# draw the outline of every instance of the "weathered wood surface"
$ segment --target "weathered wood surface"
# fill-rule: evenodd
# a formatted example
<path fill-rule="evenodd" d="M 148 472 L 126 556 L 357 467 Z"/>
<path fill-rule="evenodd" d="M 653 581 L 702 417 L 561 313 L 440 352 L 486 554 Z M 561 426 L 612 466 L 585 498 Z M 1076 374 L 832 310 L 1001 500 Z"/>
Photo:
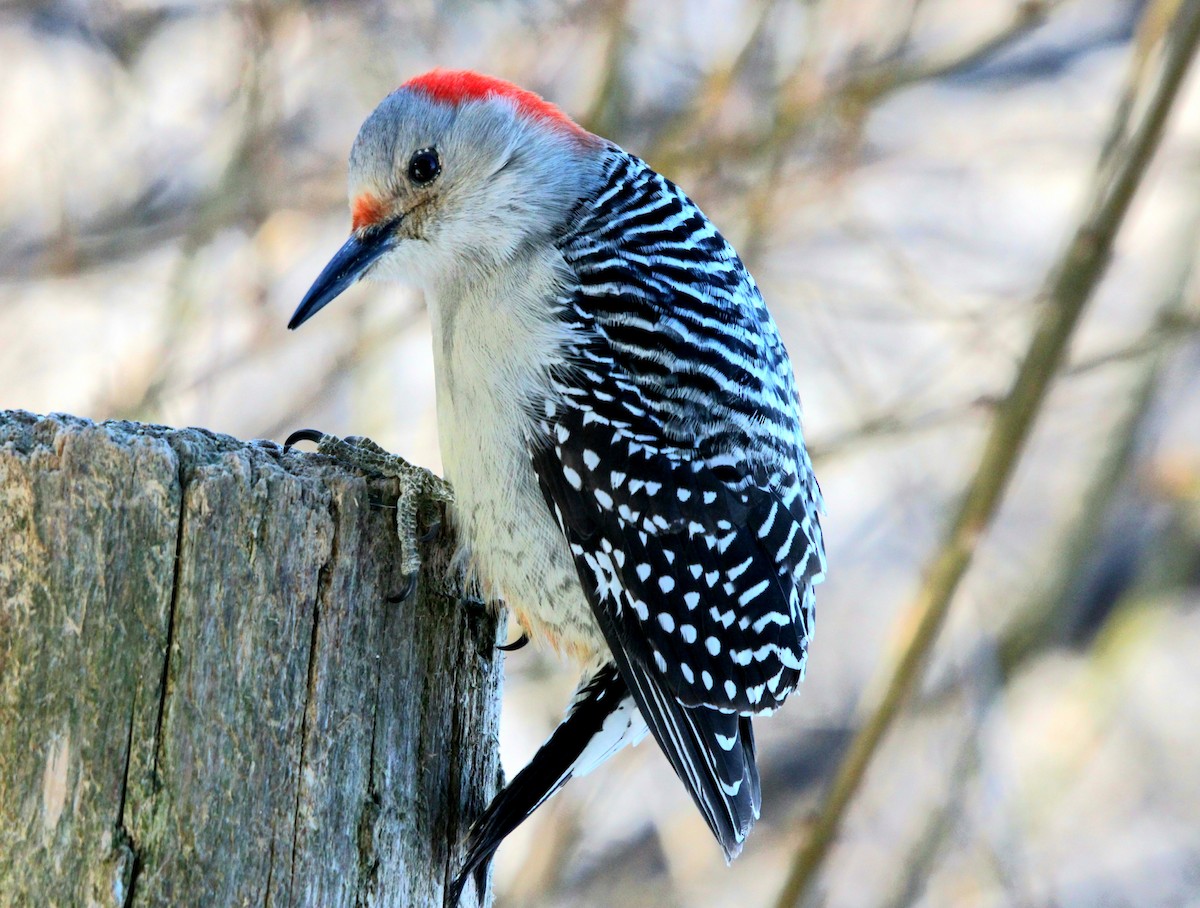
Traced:
<path fill-rule="evenodd" d="M 421 584 L 402 605 L 385 601 L 400 587 L 394 520 L 395 487 L 316 456 L 197 431 L 16 412 L 0 412 L 0 905 L 438 906 L 467 821 L 481 810 L 497 783 L 498 662 L 495 621 L 440 590 L 451 543 L 444 534 L 427 549 Z"/>

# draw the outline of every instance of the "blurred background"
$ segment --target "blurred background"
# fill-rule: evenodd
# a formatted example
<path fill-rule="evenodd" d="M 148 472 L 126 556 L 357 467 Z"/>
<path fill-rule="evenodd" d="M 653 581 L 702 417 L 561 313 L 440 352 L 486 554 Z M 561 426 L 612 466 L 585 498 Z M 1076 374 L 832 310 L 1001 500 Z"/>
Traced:
<path fill-rule="evenodd" d="M 534 89 L 683 185 L 742 252 L 776 315 L 798 372 L 809 439 L 828 504 L 829 581 L 819 589 L 818 629 L 805 686 L 780 714 L 758 723 L 764 814 L 741 859 L 727 869 L 700 816 L 652 743 L 626 753 L 555 798 L 500 849 L 496 875 L 500 905 L 769 906 L 834 771 L 912 620 L 906 608 L 975 463 L 983 431 L 1027 346 L 1043 279 L 1077 223 L 1134 54 L 1145 4 L 1126 0 L 751 0 L 554 2 L 188 2 L 184 0 L 10 0 L 0 3 L 0 407 L 206 427 L 242 437 L 281 438 L 298 427 L 369 436 L 418 463 L 439 469 L 428 320 L 421 298 L 396 286 L 360 285 L 295 335 L 283 328 L 306 288 L 348 232 L 344 161 L 361 120 L 399 82 L 434 66 L 479 68 Z M 1191 79 L 1119 239 L 1112 266 L 1079 331 L 1002 509 L 957 597 L 922 687 L 884 743 L 820 873 L 818 903 L 830 906 L 1200 906 L 1200 311 L 1194 274 L 1200 219 L 1200 79 Z M 508 657 L 501 753 L 510 774 L 521 767 L 560 717 L 576 677 L 553 659 L 526 649 Z"/>

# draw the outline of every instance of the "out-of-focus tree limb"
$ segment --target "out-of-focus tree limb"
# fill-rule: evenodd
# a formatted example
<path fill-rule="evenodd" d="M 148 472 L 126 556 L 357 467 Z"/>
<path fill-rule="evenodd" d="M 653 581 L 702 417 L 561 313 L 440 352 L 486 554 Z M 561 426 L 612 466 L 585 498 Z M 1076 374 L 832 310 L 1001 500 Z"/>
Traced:
<path fill-rule="evenodd" d="M 995 409 L 1000 402 L 995 396 L 977 395 L 937 406 L 914 407 L 906 412 L 882 412 L 865 417 L 857 424 L 825 436 L 814 437 L 807 446 L 815 463 L 833 459 L 866 443 L 901 438 L 939 429 Z M 1180 308 L 1162 311 L 1143 334 L 1129 343 L 1093 354 L 1062 369 L 1061 377 L 1076 378 L 1106 367 L 1164 355 L 1200 333 L 1200 315 L 1187 313 Z"/>
<path fill-rule="evenodd" d="M 948 612 L 953 596 L 1000 504 L 1081 315 L 1105 271 L 1115 237 L 1161 137 L 1168 116 L 1200 40 L 1200 3 L 1183 3 L 1165 35 L 1161 68 L 1141 107 L 1141 121 L 1127 129 L 1119 126 L 1113 133 L 1129 137 L 1110 146 L 1101 157 L 1088 209 L 1066 250 L 1048 276 L 1042 294 L 1043 312 L 1009 393 L 994 416 L 978 463 L 945 540 L 929 563 L 924 580 L 903 620 L 914 628 L 888 678 L 882 698 L 852 742 L 803 848 L 798 852 L 776 903 L 779 908 L 792 908 L 809 891 L 829 851 L 846 810 L 858 790 L 879 745 L 916 681 Z M 1124 109 L 1117 116 L 1123 119 L 1130 113 Z"/>
<path fill-rule="evenodd" d="M 1154 327 L 1135 345 L 1140 358 L 1123 405 L 1124 412 L 1109 435 L 1106 453 L 1099 458 L 1077 514 L 1061 545 L 1054 546 L 1066 554 L 1056 558 L 1051 578 L 1027 604 L 996 641 L 985 644 L 976 662 L 990 685 L 972 712 L 981 715 L 1012 677 L 1049 646 L 1062 645 L 1107 619 L 1108 613 L 1096 616 L 1096 596 L 1112 594 L 1122 602 L 1112 604 L 1117 608 L 1137 597 L 1159 556 L 1158 533 L 1131 532 L 1123 515 L 1138 521 L 1144 517 L 1132 489 L 1140 484 L 1136 475 L 1155 434 L 1157 408 L 1153 405 L 1164 371 L 1173 358 L 1174 348 L 1160 342 L 1152 348 L 1146 345 L 1167 326 L 1189 324 L 1187 291 L 1195 271 L 1197 229 L 1200 225 L 1200 203 L 1186 220 L 1166 296 L 1160 306 Z M 979 742 L 974 732 L 983 722 L 977 717 L 960 742 L 948 779 L 948 788 L 935 808 L 919 817 L 923 828 L 906 860 L 900 885 L 889 905 L 896 908 L 915 902 L 960 817 L 962 792 L 979 769 L 975 755 Z M 1115 546 L 1104 541 L 1119 535 L 1120 556 L 1138 564 L 1118 590 L 1102 590 L 1097 575 L 1111 575 L 1111 567 L 1100 562 L 1112 560 Z M 947 689 L 922 697 L 921 711 L 945 708 L 966 687 L 958 677 Z M 1141 556 L 1152 545 L 1157 555 L 1147 560 Z M 981 683 L 967 679 L 969 686 L 982 687 Z"/>
<path fill-rule="evenodd" d="M 918 82 L 929 81 L 948 76 L 984 62 L 1041 26 L 1061 0 L 1028 0 L 1017 5 L 1010 20 L 998 30 L 977 40 L 922 59 L 907 62 L 885 59 L 857 69 L 849 74 L 843 85 L 842 94 L 864 103 L 873 103 L 885 95 Z"/>
<path fill-rule="evenodd" d="M 1147 439 L 1155 436 L 1155 398 L 1161 386 L 1164 371 L 1172 359 L 1174 347 L 1154 338 L 1172 337 L 1172 327 L 1197 324 L 1193 305 L 1187 294 L 1196 272 L 1197 232 L 1200 227 L 1200 203 L 1187 219 L 1169 290 L 1160 307 L 1154 326 L 1136 346 L 1145 352 L 1125 405 L 1125 413 L 1112 433 L 1109 449 L 1100 462 L 1064 546 L 1065 556 L 1060 558 L 1046 587 L 1019 613 L 997 643 L 1000 675 L 1005 678 L 1046 646 L 1062 642 L 1080 634 L 1080 612 L 1095 610 L 1095 606 L 1079 602 L 1081 579 L 1096 575 L 1097 549 L 1109 550 L 1101 541 L 1111 533 L 1113 511 L 1145 510 L 1130 502 L 1133 468 L 1146 457 Z M 1138 560 L 1139 547 L 1125 529 L 1121 534 L 1123 554 Z M 1103 620 L 1108 611 L 1104 608 L 1102 617 L 1093 616 L 1089 623 Z M 1131 576 L 1128 583 L 1136 584 L 1138 578 Z M 1194 190 L 1197 182 L 1193 180 L 1187 185 Z M 1112 357 L 1105 362 L 1121 361 Z"/>
<path fill-rule="evenodd" d="M 888 95 L 914 84 L 943 78 L 984 63 L 1045 23 L 1062 0 L 1028 0 L 1017 7 L 1011 19 L 997 30 L 920 59 L 902 60 L 896 53 L 855 65 L 830 80 L 827 89 L 814 92 L 813 85 L 821 80 L 813 72 L 814 60 L 806 53 L 767 101 L 775 107 L 770 131 L 706 140 L 698 130 L 711 122 L 711 112 L 725 103 L 747 66 L 755 59 L 752 50 L 770 23 L 771 3 L 762 4 L 759 21 L 745 44 L 729 66 L 712 72 L 697 94 L 695 102 L 668 119 L 644 157 L 668 173 L 686 163 L 691 168 L 711 167 L 720 159 L 744 159 L 768 154 L 780 158 L 804 127 L 835 111 L 857 122 Z M 773 187 L 779 165 L 774 164 L 760 182 Z"/>

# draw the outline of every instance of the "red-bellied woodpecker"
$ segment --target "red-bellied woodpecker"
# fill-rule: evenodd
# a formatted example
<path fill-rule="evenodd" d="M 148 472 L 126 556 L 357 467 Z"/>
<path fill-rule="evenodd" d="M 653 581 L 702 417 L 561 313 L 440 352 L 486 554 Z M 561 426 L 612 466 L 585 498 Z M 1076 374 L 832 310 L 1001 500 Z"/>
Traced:
<path fill-rule="evenodd" d="M 453 896 L 470 873 L 481 880 L 500 841 L 573 775 L 582 775 L 650 730 L 730 859 L 737 855 L 761 805 L 751 717 L 773 711 L 803 678 L 814 613 L 814 586 L 825 574 L 819 491 L 803 441 L 791 363 L 756 285 L 733 249 L 686 195 L 636 157 L 581 128 L 540 97 L 501 80 L 473 73 L 437 70 L 411 80 L 385 99 L 364 123 L 350 155 L 351 237 L 317 279 L 288 325 L 294 329 L 362 276 L 402 278 L 424 289 L 431 314 L 441 450 L 454 498 L 451 513 L 479 576 L 505 600 L 526 635 L 578 660 L 587 671 L 561 725 L 474 825 Z"/>

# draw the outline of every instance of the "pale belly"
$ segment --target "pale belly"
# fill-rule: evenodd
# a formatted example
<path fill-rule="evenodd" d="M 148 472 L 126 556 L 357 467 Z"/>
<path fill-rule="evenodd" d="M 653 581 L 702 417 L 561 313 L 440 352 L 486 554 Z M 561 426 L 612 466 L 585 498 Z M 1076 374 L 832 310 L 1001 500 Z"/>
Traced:
<path fill-rule="evenodd" d="M 460 384 L 457 396 L 439 387 L 438 404 L 440 442 L 445 473 L 455 490 L 454 519 L 472 566 L 490 595 L 502 598 L 529 639 L 585 663 L 607 649 L 583 590 L 566 542 L 541 494 L 529 457 L 524 435 L 528 422 L 519 407 L 507 408 L 504 402 L 473 387 L 467 394 Z"/>
<path fill-rule="evenodd" d="M 549 371 L 573 342 L 559 322 L 543 311 L 557 292 L 556 276 L 563 263 L 550 249 L 514 264 L 511 271 L 469 286 L 447 287 L 430 296 L 440 444 L 445 474 L 455 490 L 454 519 L 475 571 L 490 593 L 503 599 L 531 640 L 587 662 L 608 650 L 583 591 L 567 543 L 541 493 L 530 459 L 528 441 L 536 431 L 530 408 L 541 412 L 542 395 L 550 393 Z"/>

